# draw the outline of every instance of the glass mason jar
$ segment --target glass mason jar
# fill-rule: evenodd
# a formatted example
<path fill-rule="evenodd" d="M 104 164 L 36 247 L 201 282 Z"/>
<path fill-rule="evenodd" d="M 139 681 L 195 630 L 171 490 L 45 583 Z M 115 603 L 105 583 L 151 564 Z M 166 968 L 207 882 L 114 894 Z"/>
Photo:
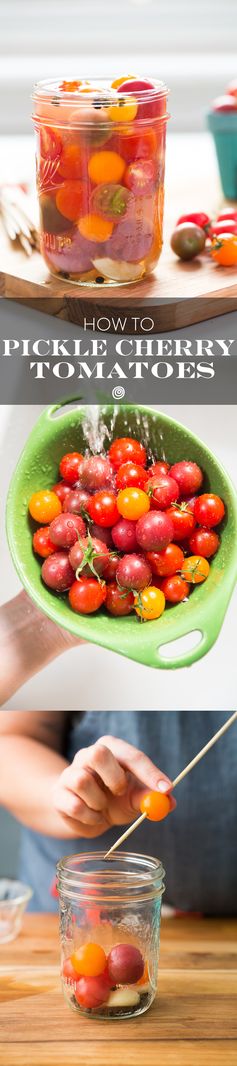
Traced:
<path fill-rule="evenodd" d="M 121 93 L 120 88 L 98 80 L 92 83 L 46 81 L 36 84 L 33 95 L 33 120 L 37 138 L 37 186 L 39 202 L 41 251 L 50 272 L 73 283 L 90 286 L 127 284 L 137 282 L 153 270 L 159 258 L 162 246 L 164 191 L 165 141 L 168 115 L 166 109 L 168 91 L 163 82 L 154 81 L 151 88 L 141 91 Z"/>
<path fill-rule="evenodd" d="M 102 852 L 71 856 L 62 859 L 57 867 L 60 909 L 61 949 L 61 972 L 64 995 L 69 1005 L 77 1011 L 100 1018 L 128 1018 L 146 1012 L 156 995 L 161 904 L 164 888 L 164 870 L 160 861 L 155 858 L 121 852 L 106 861 Z"/>

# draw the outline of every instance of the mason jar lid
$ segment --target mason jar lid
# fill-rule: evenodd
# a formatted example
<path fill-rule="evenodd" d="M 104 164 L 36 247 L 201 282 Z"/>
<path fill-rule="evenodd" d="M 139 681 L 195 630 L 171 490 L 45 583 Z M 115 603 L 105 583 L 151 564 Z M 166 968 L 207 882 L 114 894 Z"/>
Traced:
<path fill-rule="evenodd" d="M 151 88 L 133 93 L 119 92 L 111 86 L 111 80 L 95 78 L 90 81 L 81 82 L 71 79 L 60 81 L 56 79 L 39 81 L 35 84 L 32 95 L 33 105 L 33 112 L 32 119 L 38 123 L 46 122 L 48 126 L 55 124 L 60 127 L 71 126 L 87 123 L 91 124 L 93 120 L 93 110 L 103 109 L 106 122 L 106 111 L 114 105 L 121 106 L 121 113 L 123 104 L 129 105 L 133 99 L 137 104 L 136 122 L 166 121 L 169 116 L 166 111 L 166 99 L 169 91 L 164 82 L 156 79 L 152 79 L 153 84 Z M 143 109 L 145 105 L 152 108 L 152 114 L 143 115 Z M 154 107 L 157 102 L 157 115 L 154 116 Z M 111 117 L 107 120 L 112 124 Z M 125 117 L 124 122 L 128 125 Z M 141 80 L 151 80 L 145 78 Z"/>
<path fill-rule="evenodd" d="M 156 858 L 139 854 L 119 851 L 118 855 L 112 854 L 110 858 L 106 860 L 103 852 L 79 854 L 65 857 L 57 864 L 57 883 L 60 897 L 79 902 L 101 902 L 108 902 L 112 904 L 138 902 L 146 901 L 161 896 L 164 890 L 164 880 L 165 872 L 161 862 Z"/>

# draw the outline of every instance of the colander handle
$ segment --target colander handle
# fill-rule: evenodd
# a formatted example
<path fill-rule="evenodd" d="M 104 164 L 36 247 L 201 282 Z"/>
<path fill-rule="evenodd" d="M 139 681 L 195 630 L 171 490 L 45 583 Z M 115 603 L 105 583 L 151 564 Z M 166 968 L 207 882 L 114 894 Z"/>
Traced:
<path fill-rule="evenodd" d="M 70 405 L 74 403 L 78 405 L 79 402 L 81 402 L 81 395 L 75 395 L 69 396 L 62 400 L 47 407 L 42 413 L 41 418 L 41 422 L 48 422 L 53 416 L 56 412 L 70 404 Z"/>
<path fill-rule="evenodd" d="M 192 615 L 192 623 L 188 626 L 185 617 L 178 627 L 179 631 L 177 637 L 177 622 L 171 623 L 169 635 L 166 640 L 159 643 L 153 648 L 153 657 L 154 665 L 164 669 L 174 669 L 189 666 L 196 662 L 205 655 L 211 649 L 218 637 L 224 618 L 233 587 L 233 582 L 231 587 L 227 585 L 224 595 L 222 590 L 222 595 L 218 597 L 214 606 L 212 597 L 210 597 L 210 605 L 205 604 L 205 612 L 197 611 L 196 617 Z M 179 639 L 198 631 L 201 635 L 201 639 L 193 646 L 185 651 L 173 656 L 169 656 L 161 655 L 161 648 L 173 642 L 176 643 Z"/>

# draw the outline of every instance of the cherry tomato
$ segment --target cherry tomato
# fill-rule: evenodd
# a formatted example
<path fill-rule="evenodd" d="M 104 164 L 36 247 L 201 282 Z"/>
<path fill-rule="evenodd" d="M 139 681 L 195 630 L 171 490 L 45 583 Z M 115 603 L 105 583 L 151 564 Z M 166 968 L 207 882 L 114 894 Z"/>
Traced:
<path fill-rule="evenodd" d="M 55 552 L 55 546 L 50 539 L 49 531 L 51 527 L 47 526 L 41 527 L 43 528 L 38 528 L 34 534 L 33 539 L 33 550 L 39 555 L 44 558 L 47 558 Z"/>
<path fill-rule="evenodd" d="M 135 983 L 140 986 L 149 982 L 149 974 L 148 965 L 146 961 L 144 968 L 143 974 L 139 980 Z"/>
<path fill-rule="evenodd" d="M 133 487 L 144 488 L 148 480 L 149 475 L 147 470 L 144 470 L 144 467 L 131 461 L 127 461 L 120 466 L 116 475 L 116 485 L 119 490 L 128 487 Z"/>
<path fill-rule="evenodd" d="M 108 117 L 111 122 L 120 123 L 118 122 L 127 123 L 133 122 L 136 117 L 137 112 L 138 108 L 137 101 L 135 97 L 131 97 L 129 102 L 128 100 L 124 97 L 120 97 L 117 102 L 111 104 L 108 109 Z"/>
<path fill-rule="evenodd" d="M 62 149 L 62 142 L 60 137 L 57 131 L 46 126 L 41 126 L 39 135 L 40 147 L 40 154 L 44 160 L 45 159 L 55 160 L 61 155 Z"/>
<path fill-rule="evenodd" d="M 73 570 L 69 563 L 68 554 L 64 552 L 57 551 L 44 561 L 41 572 L 41 575 L 44 582 L 49 588 L 55 591 L 62 592 L 68 590 L 75 580 L 75 575 Z"/>
<path fill-rule="evenodd" d="M 172 475 L 162 475 L 154 476 L 148 481 L 146 490 L 150 496 L 152 508 L 163 510 L 169 506 L 179 498 L 179 485 Z"/>
<path fill-rule="evenodd" d="M 169 464 L 162 460 L 154 463 L 153 463 L 151 467 L 149 467 L 148 473 L 149 477 L 154 477 L 162 475 L 166 475 L 169 471 Z"/>
<path fill-rule="evenodd" d="M 188 597 L 190 592 L 190 586 L 186 580 L 182 577 L 176 573 L 174 575 L 165 577 L 162 581 L 160 585 L 164 594 L 166 600 L 173 604 L 179 603 Z"/>
<path fill-rule="evenodd" d="M 94 522 L 103 527 L 110 527 L 114 526 L 119 516 L 117 506 L 117 502 L 115 494 L 113 492 L 106 490 L 97 491 L 91 498 L 88 504 L 88 512 L 93 522 Z"/>
<path fill-rule="evenodd" d="M 170 476 L 174 478 L 179 486 L 180 494 L 184 496 L 197 492 L 201 486 L 203 479 L 203 475 L 201 469 L 195 462 L 183 460 L 176 463 L 171 467 L 169 472 Z"/>
<path fill-rule="evenodd" d="M 199 554 L 207 559 L 213 556 L 218 550 L 220 543 L 220 538 L 214 530 L 203 528 L 202 527 L 194 530 L 189 542 L 189 546 L 193 554 Z"/>
<path fill-rule="evenodd" d="M 57 494 L 49 490 L 40 490 L 32 495 L 29 504 L 29 511 L 31 516 L 34 520 L 43 524 L 49 524 L 54 518 L 60 514 L 62 510 L 62 506 Z"/>
<path fill-rule="evenodd" d="M 92 195 L 91 200 L 91 206 L 93 211 L 105 218 L 115 222 L 124 217 L 127 213 L 134 203 L 134 198 L 130 192 L 122 185 L 106 184 L 102 184 L 97 186 Z"/>
<path fill-rule="evenodd" d="M 62 974 L 66 979 L 73 983 L 77 981 L 78 979 L 78 973 L 74 968 L 73 966 L 70 958 L 69 958 L 65 960 L 64 961 L 62 969 Z"/>
<path fill-rule="evenodd" d="M 105 603 L 107 609 L 112 616 L 125 616 L 130 614 L 133 609 L 134 603 L 134 596 L 131 590 L 126 593 L 121 591 L 115 581 L 107 586 L 106 600 Z M 117 561 L 117 567 L 118 565 L 118 559 Z"/>
<path fill-rule="evenodd" d="M 147 459 L 146 451 L 143 445 L 135 439 L 131 437 L 122 437 L 124 438 L 117 439 L 113 442 L 109 450 L 109 456 L 114 467 L 117 471 L 121 465 L 126 462 L 129 461 L 145 466 Z"/>
<path fill-rule="evenodd" d="M 179 226 L 183 223 L 190 222 L 203 229 L 207 234 L 211 226 L 211 221 L 210 217 L 206 214 L 202 212 L 190 213 L 180 216 L 175 226 Z"/>
<path fill-rule="evenodd" d="M 109 953 L 107 961 L 108 972 L 112 985 L 118 984 L 122 985 L 133 984 L 137 982 L 142 976 L 144 971 L 144 961 L 139 949 L 132 945 L 127 943 L 123 944 L 121 943 L 114 946 Z"/>
<path fill-rule="evenodd" d="M 162 820 L 164 818 L 169 814 L 172 808 L 172 799 L 168 794 L 159 792 L 152 791 L 144 796 L 143 797 L 140 804 L 140 811 L 145 814 L 149 820 L 156 821 Z"/>
<path fill-rule="evenodd" d="M 232 219 L 226 217 L 222 220 L 218 220 L 213 224 L 211 232 L 211 236 L 215 239 L 223 234 L 230 234 L 237 235 L 237 223 Z"/>
<path fill-rule="evenodd" d="M 203 525 L 209 529 L 219 524 L 223 519 L 225 512 L 225 507 L 221 498 L 215 494 L 209 493 L 205 493 L 197 498 L 194 511 L 196 521 L 201 525 Z"/>
<path fill-rule="evenodd" d="M 160 617 L 165 608 L 165 597 L 163 591 L 154 586 L 153 584 L 148 587 L 143 589 L 139 595 L 139 596 L 135 597 L 135 608 L 137 615 L 145 621 L 154 620 Z"/>
<path fill-rule="evenodd" d="M 112 530 L 112 538 L 116 548 L 122 552 L 134 552 L 139 551 L 136 535 L 136 522 L 121 517 Z"/>
<path fill-rule="evenodd" d="M 143 159 L 130 164 L 127 168 L 125 173 L 124 180 L 127 187 L 129 189 L 133 192 L 135 196 L 141 196 L 149 194 L 154 186 L 156 179 L 156 166 L 154 161 L 150 159 L 149 160 Z"/>
<path fill-rule="evenodd" d="M 55 492 L 59 499 L 63 507 L 66 497 L 70 494 L 71 490 L 71 485 L 68 484 L 63 480 L 59 482 L 52 486 L 52 491 Z"/>
<path fill-rule="evenodd" d="M 108 546 L 106 547 L 113 549 L 113 543 L 111 533 L 111 528 L 107 526 L 107 528 L 93 522 L 90 527 L 91 536 L 99 538 L 104 543 Z"/>
<path fill-rule="evenodd" d="M 73 491 L 70 486 L 69 494 L 67 494 L 63 504 L 63 512 L 71 513 L 80 515 L 84 518 L 84 515 L 87 510 L 88 502 L 90 498 L 90 494 L 83 489 L 78 489 L 74 488 Z"/>
<path fill-rule="evenodd" d="M 59 171 L 63 178 L 69 179 L 70 183 L 75 182 L 82 177 L 83 169 L 83 157 L 80 149 L 77 143 L 70 142 L 64 145 L 61 153 Z"/>
<path fill-rule="evenodd" d="M 236 79 L 234 79 L 227 85 L 226 90 L 227 95 L 229 95 L 229 94 L 235 97 L 236 99 L 237 95 L 237 83 Z"/>
<path fill-rule="evenodd" d="M 68 180 L 63 183 L 56 194 L 56 206 L 58 210 L 65 218 L 76 222 L 85 209 L 86 205 L 86 184 L 82 181 Z"/>
<path fill-rule="evenodd" d="M 78 541 L 78 535 L 82 537 L 86 534 L 86 526 L 81 516 L 67 512 L 55 518 L 50 525 L 50 537 L 52 541 L 57 547 L 70 548 L 74 543 Z"/>
<path fill-rule="evenodd" d="M 151 567 L 153 573 L 160 577 L 173 576 L 180 568 L 181 570 L 184 559 L 184 554 L 180 547 L 173 543 L 169 543 L 166 548 L 158 552 L 147 552 L 146 556 Z"/>
<path fill-rule="evenodd" d="M 159 94 L 154 83 L 146 79 L 129 79 L 128 81 L 124 81 L 118 88 L 118 93 L 124 93 L 141 94 L 142 98 L 141 103 L 138 94 L 138 115 L 139 119 L 157 117 L 164 114 L 166 110 L 166 97 L 161 93 Z M 146 101 L 146 92 L 147 94 L 147 104 Z"/>
<path fill-rule="evenodd" d="M 150 507 L 150 500 L 146 493 L 141 489 L 129 487 L 126 489 L 119 490 L 117 501 L 118 512 L 125 518 L 135 521 L 139 519 L 143 515 L 149 511 Z"/>
<path fill-rule="evenodd" d="M 71 608 L 77 613 L 90 614 L 97 611 L 105 601 L 106 597 L 106 585 L 100 584 L 96 578 L 80 578 L 80 580 L 74 582 L 71 586 L 69 593 L 69 600 Z M 74 572 L 73 575 L 75 577 Z"/>
<path fill-rule="evenodd" d="M 83 458 L 82 454 L 77 452 L 69 452 L 63 456 L 60 462 L 59 469 L 61 476 L 65 481 L 71 485 L 74 485 L 77 480 L 79 476 L 80 468 Z"/>
<path fill-rule="evenodd" d="M 78 228 L 81 235 L 85 240 L 97 243 L 104 243 L 111 237 L 113 230 L 113 224 L 111 221 L 107 220 L 100 215 L 95 213 L 90 213 L 81 217 L 78 223 Z"/>
<path fill-rule="evenodd" d="M 116 575 L 117 582 L 120 587 L 139 592 L 149 584 L 152 576 L 151 569 L 147 561 L 143 557 L 136 554 L 126 554 L 119 562 Z"/>
<path fill-rule="evenodd" d="M 115 88 L 118 89 L 120 85 L 121 85 L 129 80 L 134 80 L 134 76 L 132 75 L 128 75 L 126 76 L 120 77 L 115 79 L 111 84 L 111 88 Z"/>
<path fill-rule="evenodd" d="M 166 547 L 173 539 L 173 530 L 172 507 L 169 512 L 156 511 L 152 511 L 147 515 L 142 516 L 137 523 L 136 528 L 136 535 L 139 546 L 145 551 L 159 551 Z"/>
<path fill-rule="evenodd" d="M 221 221 L 226 219 L 228 220 L 232 220 L 236 225 L 237 223 L 237 211 L 231 211 L 230 209 L 226 209 L 226 210 L 220 213 L 217 217 L 217 221 Z"/>
<path fill-rule="evenodd" d="M 203 229 L 190 222 L 186 222 L 181 224 L 175 228 L 172 234 L 170 242 L 172 249 L 178 257 L 185 261 L 188 261 L 199 255 L 203 252 L 205 245 L 205 233 Z"/>
<path fill-rule="evenodd" d="M 82 487 L 91 492 L 96 492 L 109 486 L 113 477 L 113 469 L 109 459 L 100 455 L 94 455 L 85 459 L 82 464 L 80 470 L 80 480 Z"/>
<path fill-rule="evenodd" d="M 179 542 L 190 536 L 196 524 L 196 516 L 187 508 L 189 507 L 185 504 L 171 506 L 166 513 L 172 522 L 173 528 L 173 535 L 172 539 Z"/>
<path fill-rule="evenodd" d="M 104 568 L 104 577 L 107 583 L 114 583 L 116 579 L 117 568 L 119 561 L 119 556 L 112 552 L 109 556 Z"/>
<path fill-rule="evenodd" d="M 138 158 L 140 162 L 144 159 L 149 159 L 156 156 L 157 148 L 157 138 L 155 130 L 146 129 L 136 132 L 135 125 L 131 131 L 129 128 L 121 131 L 120 142 L 121 155 L 128 163 L 135 162 Z"/>
<path fill-rule="evenodd" d="M 226 232 L 219 235 L 219 238 L 214 238 L 210 249 L 212 258 L 220 265 L 230 267 L 236 265 L 237 261 L 237 235 L 231 234 Z"/>
<path fill-rule="evenodd" d="M 87 943 L 73 953 L 71 957 L 71 962 L 76 972 L 82 976 L 89 977 L 96 977 L 102 974 L 106 967 L 107 959 L 103 948 L 98 943 Z"/>
<path fill-rule="evenodd" d="M 78 573 L 82 572 L 83 577 L 90 576 L 94 573 L 99 576 L 103 575 L 106 563 L 109 558 L 109 551 L 106 545 L 101 541 L 89 535 L 88 537 L 80 537 L 80 541 L 75 542 L 70 550 L 69 555 L 69 560 L 71 565 L 76 572 L 78 578 Z"/>
<path fill-rule="evenodd" d="M 186 581 L 190 582 L 195 585 L 203 582 L 208 577 L 210 568 L 209 564 L 206 558 L 197 555 L 193 555 L 184 559 L 184 562 L 182 568 L 182 576 Z"/>
<path fill-rule="evenodd" d="M 119 184 L 123 177 L 125 169 L 125 162 L 119 154 L 114 151 L 102 150 L 93 154 L 90 158 L 88 166 L 89 177 L 95 185 L 105 183 Z"/>
<path fill-rule="evenodd" d="M 76 984 L 75 997 L 79 1005 L 87 1009 L 94 1009 L 105 1003 L 109 996 L 110 988 L 111 986 L 106 975 L 103 974 L 98 977 L 80 977 Z"/>
<path fill-rule="evenodd" d="M 234 96 L 226 93 L 214 99 L 212 106 L 212 111 L 216 112 L 216 111 L 220 112 L 225 111 L 236 111 L 236 102 Z"/>

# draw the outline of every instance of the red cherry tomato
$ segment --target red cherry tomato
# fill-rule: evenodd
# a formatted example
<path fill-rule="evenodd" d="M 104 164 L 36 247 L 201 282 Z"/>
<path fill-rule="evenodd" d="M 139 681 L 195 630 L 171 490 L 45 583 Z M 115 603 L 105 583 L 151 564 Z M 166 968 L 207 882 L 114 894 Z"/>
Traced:
<path fill-rule="evenodd" d="M 71 485 L 68 484 L 63 480 L 59 482 L 52 486 L 52 490 L 58 497 L 62 505 L 62 507 L 64 503 L 66 498 L 70 493 L 71 491 Z"/>
<path fill-rule="evenodd" d="M 114 583 L 108 584 L 105 603 L 107 609 L 111 615 L 119 617 L 128 615 L 132 612 L 134 605 L 134 596 L 132 591 L 124 592 L 119 589 L 115 581 Z M 117 565 L 118 567 L 118 560 Z"/>
<path fill-rule="evenodd" d="M 44 560 L 41 572 L 42 579 L 49 588 L 55 591 L 62 592 L 67 591 L 75 580 L 75 575 L 69 561 L 67 552 L 59 551 L 55 551 L 55 553 Z"/>
<path fill-rule="evenodd" d="M 109 457 L 116 470 L 124 463 L 128 461 L 144 466 L 145 466 L 147 459 L 146 451 L 143 445 L 135 439 L 131 437 L 122 437 L 124 438 L 117 439 L 113 442 L 109 450 Z"/>
<path fill-rule="evenodd" d="M 164 475 L 154 476 L 148 481 L 146 490 L 150 496 L 151 500 L 151 508 L 163 510 L 169 506 L 174 502 L 176 502 L 179 496 L 179 486 L 174 477 L 168 474 Z"/>
<path fill-rule="evenodd" d="M 61 155 L 62 149 L 62 142 L 60 137 L 57 131 L 46 126 L 42 126 L 40 130 L 39 136 L 40 144 L 40 154 L 43 159 L 47 159 L 54 160 Z"/>
<path fill-rule="evenodd" d="M 75 995 L 78 1004 L 86 1009 L 94 1009 L 105 1003 L 109 996 L 111 985 L 107 976 L 102 974 L 98 977 L 80 977 L 76 984 Z"/>
<path fill-rule="evenodd" d="M 236 235 L 237 233 L 237 220 L 236 222 L 232 219 L 226 218 L 222 220 L 217 220 L 212 226 L 211 232 L 211 236 L 213 237 L 228 233 Z"/>
<path fill-rule="evenodd" d="M 67 493 L 63 505 L 63 512 L 71 513 L 80 515 L 84 516 L 87 511 L 87 507 L 90 496 L 88 492 L 83 489 L 75 488 L 72 490 L 70 485 L 69 495 Z"/>
<path fill-rule="evenodd" d="M 55 546 L 50 539 L 50 526 L 44 526 L 44 527 L 37 529 L 33 537 L 33 550 L 39 555 L 44 558 L 47 558 L 55 552 Z"/>
<path fill-rule="evenodd" d="M 123 94 L 132 93 L 132 95 L 142 94 L 142 102 L 140 102 L 138 95 L 138 117 L 142 119 L 156 117 L 165 114 L 166 108 L 166 96 L 162 94 L 158 94 L 156 86 L 150 80 L 144 79 L 130 79 L 123 82 L 118 88 L 118 92 Z M 146 103 L 146 93 L 148 98 Z"/>
<path fill-rule="evenodd" d="M 144 467 L 138 464 L 136 464 L 130 461 L 128 461 L 120 466 L 116 475 L 116 485 L 118 489 L 122 489 L 128 487 L 128 486 L 133 487 L 134 486 L 143 489 L 146 484 L 149 475 L 147 470 L 144 470 Z"/>
<path fill-rule="evenodd" d="M 101 490 L 91 497 L 90 501 L 88 503 L 88 512 L 93 522 L 104 527 L 110 527 L 114 526 L 119 517 L 116 498 L 115 494 L 106 490 Z"/>
<path fill-rule="evenodd" d="M 226 210 L 220 213 L 217 217 L 217 221 L 221 221 L 225 219 L 230 220 L 237 224 L 237 211 L 231 211 L 230 209 L 226 209 Z"/>
<path fill-rule="evenodd" d="M 193 555 L 200 555 L 205 558 L 211 558 L 218 550 L 220 543 L 220 538 L 214 530 L 203 528 L 196 528 L 194 531 L 189 541 L 189 547 Z"/>
<path fill-rule="evenodd" d="M 78 981 L 79 976 L 77 971 L 75 970 L 73 966 L 70 958 L 69 958 L 64 961 L 62 968 L 62 974 L 66 979 L 67 980 L 74 983 L 74 982 Z"/>
<path fill-rule="evenodd" d="M 82 487 L 91 492 L 99 491 L 110 486 L 113 475 L 113 470 L 109 460 L 105 457 L 98 455 L 94 455 L 84 460 L 83 461 L 80 468 L 80 480 Z"/>
<path fill-rule="evenodd" d="M 155 186 L 156 176 L 156 166 L 154 160 L 146 160 L 142 159 L 130 164 L 125 171 L 124 180 L 127 187 L 137 196 L 148 195 Z"/>
<path fill-rule="evenodd" d="M 112 538 L 116 548 L 122 552 L 135 552 L 139 550 L 136 535 L 136 522 L 125 518 L 121 517 L 112 530 Z"/>
<path fill-rule="evenodd" d="M 171 519 L 173 526 L 173 535 L 171 539 L 179 542 L 190 536 L 196 524 L 195 516 L 190 509 L 190 512 L 185 504 L 180 504 L 180 506 L 174 505 L 167 509 L 166 514 Z"/>
<path fill-rule="evenodd" d="M 181 216 L 179 218 L 177 221 L 176 226 L 186 222 L 191 222 L 195 224 L 202 229 L 204 229 L 207 234 L 211 225 L 211 221 L 210 217 L 206 214 L 202 212 L 194 212 L 192 213 L 188 213 Z"/>
<path fill-rule="evenodd" d="M 149 467 L 148 472 L 149 477 L 151 478 L 156 476 L 165 475 L 168 473 L 169 469 L 169 464 L 162 460 L 155 463 L 154 463 Z"/>
<path fill-rule="evenodd" d="M 139 592 L 146 587 L 150 583 L 152 574 L 149 564 L 143 556 L 135 554 L 126 554 L 119 562 L 116 575 L 117 582 L 120 587 Z"/>
<path fill-rule="evenodd" d="M 190 592 L 190 584 L 186 581 L 178 574 L 173 574 L 175 575 L 165 577 L 160 583 L 160 587 L 162 590 L 167 601 L 173 604 L 179 603 L 180 602 L 187 598 Z"/>
<path fill-rule="evenodd" d="M 214 99 L 212 106 L 212 111 L 216 112 L 231 111 L 236 111 L 237 106 L 235 98 L 230 94 L 226 93 Z"/>
<path fill-rule="evenodd" d="M 88 614 L 96 612 L 106 600 L 106 585 L 99 584 L 98 580 L 95 578 L 81 578 L 77 581 L 74 580 L 69 592 L 69 600 L 71 608 L 77 613 Z M 74 572 L 73 575 L 75 577 Z"/>
<path fill-rule="evenodd" d="M 119 561 L 119 556 L 115 554 L 110 553 L 104 567 L 104 573 L 103 575 L 106 583 L 114 583 L 116 579 L 117 568 Z"/>
<path fill-rule="evenodd" d="M 70 548 L 78 539 L 78 535 L 82 537 L 86 534 L 86 526 L 81 516 L 70 513 L 62 513 L 51 522 L 50 527 L 50 537 L 55 546 L 61 548 Z"/>
<path fill-rule="evenodd" d="M 184 554 L 180 547 L 173 543 L 169 543 L 166 548 L 158 552 L 147 552 L 146 557 L 151 567 L 153 573 L 160 577 L 172 576 L 179 570 L 181 570 L 184 559 Z"/>
<path fill-rule="evenodd" d="M 120 136 L 120 154 L 128 163 L 133 162 L 136 160 L 149 159 L 155 156 L 157 151 L 157 138 L 155 130 L 145 129 L 135 133 L 135 125 L 134 128 L 134 132 L 129 133 L 129 126 L 127 130 L 122 132 Z"/>
<path fill-rule="evenodd" d="M 159 551 L 166 547 L 173 539 L 173 530 L 172 507 L 169 512 L 157 511 L 151 511 L 147 514 L 142 515 L 136 526 L 136 535 L 138 543 L 141 549 L 145 551 Z"/>
<path fill-rule="evenodd" d="M 183 496 L 188 496 L 198 491 L 202 484 L 203 480 L 203 475 L 201 469 L 195 462 L 183 460 L 174 464 L 170 469 L 169 473 L 170 477 L 174 478 L 179 486 L 180 494 Z"/>
<path fill-rule="evenodd" d="M 215 494 L 209 493 L 205 493 L 197 498 L 194 511 L 196 521 L 201 525 L 211 528 L 219 524 L 224 516 L 225 512 L 225 507 L 221 498 Z"/>
<path fill-rule="evenodd" d="M 74 485 L 77 480 L 79 476 L 80 467 L 83 461 L 83 456 L 79 453 L 75 452 L 71 452 L 64 455 L 60 461 L 59 470 L 62 478 L 71 485 Z"/>

